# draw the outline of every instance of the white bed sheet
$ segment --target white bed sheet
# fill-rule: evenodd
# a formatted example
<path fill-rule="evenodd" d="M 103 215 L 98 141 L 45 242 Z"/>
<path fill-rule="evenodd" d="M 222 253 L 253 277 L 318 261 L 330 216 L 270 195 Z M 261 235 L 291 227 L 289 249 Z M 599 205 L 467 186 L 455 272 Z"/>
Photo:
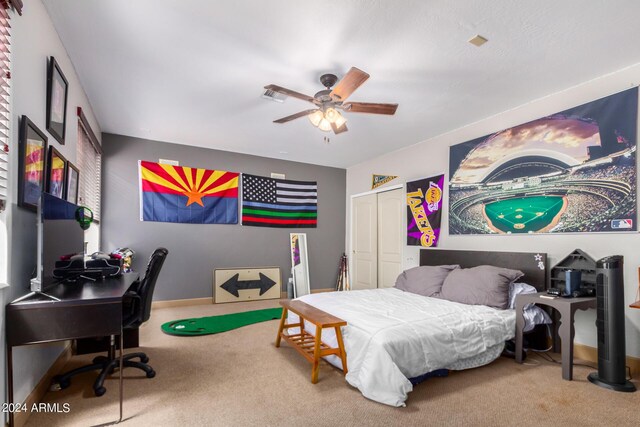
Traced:
<path fill-rule="evenodd" d="M 335 292 L 306 295 L 298 299 L 341 318 L 348 323 L 343 332 L 348 368 L 347 381 L 369 399 L 393 406 L 404 406 L 409 392 L 414 388 L 408 379 L 439 369 L 461 370 L 484 365 L 496 359 L 501 353 L 505 341 L 515 336 L 515 310 L 500 310 L 484 306 L 472 306 L 418 295 L 390 288 L 342 292 Z M 327 345 L 336 346 L 335 332 L 331 329 L 324 329 L 322 339 Z M 327 361 L 342 369 L 340 359 L 335 356 L 328 356 Z M 290 324 L 298 320 L 295 314 L 289 312 Z M 313 335 L 315 328 L 308 323 L 305 329 Z"/>

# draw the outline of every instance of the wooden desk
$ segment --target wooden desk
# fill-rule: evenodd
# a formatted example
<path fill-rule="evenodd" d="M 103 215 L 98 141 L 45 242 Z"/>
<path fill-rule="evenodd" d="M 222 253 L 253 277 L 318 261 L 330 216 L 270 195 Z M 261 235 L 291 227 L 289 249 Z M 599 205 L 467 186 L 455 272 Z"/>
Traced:
<path fill-rule="evenodd" d="M 110 349 L 110 336 L 106 336 L 102 337 L 95 337 L 76 339 L 75 342 L 74 355 L 78 355 L 98 353 L 107 353 Z M 126 329 L 126 327 L 123 332 L 124 349 L 139 348 L 139 328 Z M 119 348 L 119 343 L 116 343 L 116 348 Z"/>
<path fill-rule="evenodd" d="M 560 324 L 558 328 L 558 333 L 561 340 L 562 376 L 564 380 L 572 380 L 573 372 L 573 342 L 575 333 L 574 324 L 574 315 L 577 310 L 586 310 L 590 308 L 596 308 L 596 297 L 590 297 L 568 298 L 559 297 L 552 299 L 542 297 L 542 295 L 548 295 L 544 292 L 533 294 L 521 294 L 516 296 L 516 351 L 515 358 L 517 363 L 522 363 L 523 333 L 524 324 L 523 311 L 524 307 L 530 303 L 549 306 L 555 308 L 560 314 Z"/>
<path fill-rule="evenodd" d="M 60 284 L 46 290 L 47 294 L 56 297 L 60 301 L 55 301 L 36 295 L 27 299 L 8 304 L 6 308 L 6 326 L 8 381 L 8 405 L 13 404 L 13 365 L 12 355 L 13 347 L 18 346 L 99 336 L 116 335 L 120 336 L 120 421 L 122 420 L 123 385 L 122 378 L 122 318 L 122 306 L 123 296 L 134 282 L 140 277 L 137 273 L 128 273 L 118 277 L 94 282 L 88 281 Z M 9 425 L 14 426 L 13 413 L 9 412 Z"/>

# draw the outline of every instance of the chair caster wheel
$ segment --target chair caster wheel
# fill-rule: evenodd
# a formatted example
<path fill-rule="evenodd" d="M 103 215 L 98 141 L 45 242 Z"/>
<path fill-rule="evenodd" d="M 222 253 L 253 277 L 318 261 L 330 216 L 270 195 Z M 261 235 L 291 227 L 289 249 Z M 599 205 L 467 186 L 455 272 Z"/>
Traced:
<path fill-rule="evenodd" d="M 152 370 L 148 372 L 147 371 L 146 376 L 148 378 L 154 378 L 156 376 L 156 372 L 153 370 Z"/>
<path fill-rule="evenodd" d="M 141 363 L 145 363 L 145 364 L 149 362 L 149 357 L 147 356 L 145 356 L 140 358 L 141 362 Z"/>
<path fill-rule="evenodd" d="M 99 397 L 105 394 L 106 392 L 106 388 L 101 386 L 102 387 L 94 388 L 94 392 L 97 397 Z"/>

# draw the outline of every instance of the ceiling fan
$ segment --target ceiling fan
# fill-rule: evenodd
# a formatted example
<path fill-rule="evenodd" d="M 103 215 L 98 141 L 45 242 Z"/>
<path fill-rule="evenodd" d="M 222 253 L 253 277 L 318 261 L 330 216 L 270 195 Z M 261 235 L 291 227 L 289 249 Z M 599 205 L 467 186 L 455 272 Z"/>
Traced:
<path fill-rule="evenodd" d="M 308 116 L 312 124 L 324 132 L 332 131 L 337 134 L 347 131 L 346 120 L 342 115 L 339 110 L 347 112 L 392 115 L 396 112 L 398 104 L 355 102 L 347 101 L 348 97 L 371 76 L 367 73 L 353 66 L 342 79 L 336 84 L 338 80 L 337 76 L 333 74 L 325 74 L 320 77 L 320 81 L 326 89 L 317 92 L 313 97 L 273 84 L 263 87 L 267 90 L 313 103 L 317 107 L 275 120 L 274 123 L 285 123 L 301 117 Z"/>

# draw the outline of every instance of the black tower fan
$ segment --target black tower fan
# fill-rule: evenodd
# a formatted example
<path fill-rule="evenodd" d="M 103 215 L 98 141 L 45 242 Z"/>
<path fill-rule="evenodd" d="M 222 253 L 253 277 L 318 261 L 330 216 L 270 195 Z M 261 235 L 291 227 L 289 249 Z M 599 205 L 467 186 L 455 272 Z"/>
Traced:
<path fill-rule="evenodd" d="M 598 349 L 598 371 L 588 375 L 589 381 L 602 387 L 623 392 L 632 392 L 636 390 L 635 386 L 626 379 L 625 364 L 626 353 L 625 342 L 624 288 L 623 269 L 623 256 L 615 255 L 598 260 L 596 264 L 597 329 Z"/>

